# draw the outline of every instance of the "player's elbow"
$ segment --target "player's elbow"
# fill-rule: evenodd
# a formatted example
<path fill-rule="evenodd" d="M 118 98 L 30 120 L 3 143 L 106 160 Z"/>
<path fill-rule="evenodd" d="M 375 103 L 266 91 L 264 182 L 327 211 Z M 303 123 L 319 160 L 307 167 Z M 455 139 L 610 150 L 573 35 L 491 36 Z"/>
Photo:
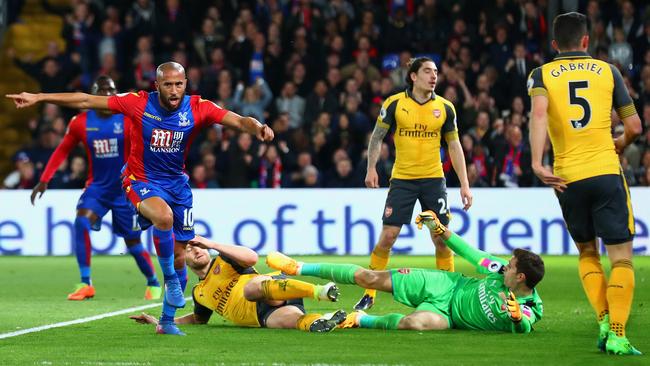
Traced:
<path fill-rule="evenodd" d="M 242 256 L 239 261 L 240 265 L 244 266 L 245 267 L 251 267 L 257 264 L 259 258 L 257 253 L 249 248 L 245 248 L 246 252 Z"/>
<path fill-rule="evenodd" d="M 195 314 L 194 315 L 192 319 L 193 319 L 193 324 L 207 324 L 208 322 L 208 320 L 200 317 Z"/>

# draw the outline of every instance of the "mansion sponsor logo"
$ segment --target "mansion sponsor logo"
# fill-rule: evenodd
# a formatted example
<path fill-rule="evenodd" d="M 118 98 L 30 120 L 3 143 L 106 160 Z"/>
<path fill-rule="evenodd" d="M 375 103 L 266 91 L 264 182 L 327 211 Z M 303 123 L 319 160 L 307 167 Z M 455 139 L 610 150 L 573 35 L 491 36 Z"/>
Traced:
<path fill-rule="evenodd" d="M 101 159 L 119 157 L 119 146 L 117 138 L 111 138 L 109 139 L 96 139 L 92 141 L 93 148 L 95 157 Z"/>
<path fill-rule="evenodd" d="M 184 132 L 180 131 L 173 131 L 161 129 L 153 129 L 152 131 L 150 143 L 150 151 L 154 152 L 171 153 L 176 153 L 181 151 L 181 147 L 183 140 Z"/>

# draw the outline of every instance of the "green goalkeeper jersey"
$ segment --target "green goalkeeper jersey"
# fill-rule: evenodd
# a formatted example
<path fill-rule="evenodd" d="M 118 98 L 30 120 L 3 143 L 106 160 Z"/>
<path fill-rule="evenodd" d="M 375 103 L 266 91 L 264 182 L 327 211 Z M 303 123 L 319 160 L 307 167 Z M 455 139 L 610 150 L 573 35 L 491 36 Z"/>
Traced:
<path fill-rule="evenodd" d="M 522 321 L 514 324 L 508 315 L 506 301 L 509 289 L 505 286 L 503 272 L 507 261 L 466 245 L 462 240 L 450 240 L 446 242 L 452 250 L 474 265 L 479 273 L 488 275 L 484 278 L 463 278 L 463 283 L 458 285 L 451 301 L 451 319 L 453 328 L 504 331 L 523 333 L 529 332 L 535 322 L 542 318 L 543 309 L 542 302 L 534 288 L 532 294 L 526 297 L 516 297 L 522 309 Z"/>

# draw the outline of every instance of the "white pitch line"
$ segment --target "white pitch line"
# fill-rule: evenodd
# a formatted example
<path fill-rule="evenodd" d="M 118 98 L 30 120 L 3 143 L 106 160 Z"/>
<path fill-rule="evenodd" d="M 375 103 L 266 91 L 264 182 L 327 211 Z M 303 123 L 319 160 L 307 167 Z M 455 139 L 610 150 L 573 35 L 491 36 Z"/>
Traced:
<path fill-rule="evenodd" d="M 141 306 L 129 308 L 112 312 L 97 315 L 63 322 L 45 325 L 22 330 L 0 334 L 0 339 L 8 338 L 55 328 L 57 328 L 94 321 L 106 318 L 125 314 L 155 307 L 162 305 L 162 303 L 157 303 L 153 304 L 149 304 Z M 188 297 L 184 299 L 188 301 L 192 299 L 192 297 Z"/>

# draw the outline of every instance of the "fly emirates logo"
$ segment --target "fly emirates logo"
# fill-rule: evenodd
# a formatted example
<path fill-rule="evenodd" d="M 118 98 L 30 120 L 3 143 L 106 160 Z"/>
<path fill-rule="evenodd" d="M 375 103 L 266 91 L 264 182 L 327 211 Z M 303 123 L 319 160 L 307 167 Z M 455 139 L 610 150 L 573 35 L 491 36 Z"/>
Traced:
<path fill-rule="evenodd" d="M 421 123 L 414 123 L 413 128 L 403 127 L 399 127 L 396 132 L 400 137 L 423 138 L 437 138 L 439 135 L 437 130 L 428 130 L 428 125 Z"/>
<path fill-rule="evenodd" d="M 173 131 L 161 129 L 153 129 L 150 142 L 150 151 L 154 152 L 169 153 L 176 153 L 181 151 L 182 141 L 183 143 L 184 132 L 180 131 Z"/>
<path fill-rule="evenodd" d="M 497 302 L 493 295 L 487 293 L 485 281 L 482 281 L 479 285 L 478 295 L 481 306 L 482 309 L 489 321 L 494 324 L 497 320 L 490 306 L 493 305 Z"/>

